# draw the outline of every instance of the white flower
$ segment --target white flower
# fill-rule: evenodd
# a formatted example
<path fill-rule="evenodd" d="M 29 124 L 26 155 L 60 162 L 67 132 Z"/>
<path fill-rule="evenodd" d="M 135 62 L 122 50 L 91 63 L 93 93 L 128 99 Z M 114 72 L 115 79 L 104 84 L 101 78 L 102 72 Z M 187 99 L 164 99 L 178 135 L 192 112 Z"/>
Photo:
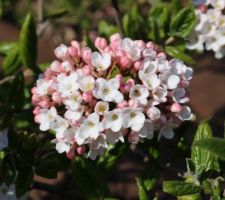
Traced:
<path fill-rule="evenodd" d="M 92 91 L 94 89 L 95 85 L 95 80 L 92 76 L 88 75 L 89 76 L 82 76 L 78 78 L 79 88 L 80 86 L 81 91 L 86 92 Z"/>
<path fill-rule="evenodd" d="M 67 110 L 64 115 L 65 118 L 72 121 L 76 121 L 80 120 L 83 114 L 83 111 L 84 107 L 82 106 L 81 105 L 78 109 L 74 110 Z"/>
<path fill-rule="evenodd" d="M 98 155 L 103 155 L 103 153 L 104 153 L 107 148 L 108 150 L 108 146 L 106 142 L 106 136 L 102 134 L 100 134 L 98 138 L 90 143 L 90 146 L 89 151 L 87 156 L 91 158 L 93 160 L 95 160 Z"/>
<path fill-rule="evenodd" d="M 153 61 L 149 58 L 148 57 L 144 59 L 143 64 L 142 70 L 140 70 L 138 74 L 140 79 L 142 80 L 144 77 L 152 73 L 155 73 L 157 69 L 157 62 Z"/>
<path fill-rule="evenodd" d="M 208 21 L 208 17 L 207 14 L 205 14 L 198 10 L 195 11 L 195 12 L 197 20 L 197 24 L 195 28 L 195 31 L 202 31 L 202 30 L 204 26 L 207 22 Z"/>
<path fill-rule="evenodd" d="M 169 122 L 167 123 L 160 129 L 158 137 L 158 141 L 162 136 L 165 137 L 167 139 L 172 139 L 174 136 L 174 132 L 170 123 Z"/>
<path fill-rule="evenodd" d="M 139 132 L 139 137 L 143 138 L 152 139 L 154 135 L 154 127 L 153 123 L 149 120 L 146 120 L 143 127 Z"/>
<path fill-rule="evenodd" d="M 66 108 L 72 110 L 77 110 L 81 105 L 81 101 L 82 103 L 83 99 L 80 93 L 81 92 L 76 91 L 72 93 L 67 96 L 63 101 L 63 102 L 66 106 Z"/>
<path fill-rule="evenodd" d="M 173 101 L 174 101 L 178 103 L 184 103 L 188 102 L 189 99 L 186 95 L 186 90 L 182 88 L 175 88 L 173 91 L 173 97 L 172 95 Z"/>
<path fill-rule="evenodd" d="M 121 128 L 123 123 L 123 112 L 119 109 L 115 109 L 115 110 L 108 112 L 104 115 L 103 124 L 104 129 L 110 129 L 114 132 L 118 132 Z"/>
<path fill-rule="evenodd" d="M 95 106 L 94 110 L 97 114 L 102 115 L 108 112 L 109 110 L 109 103 L 107 102 L 99 101 Z"/>
<path fill-rule="evenodd" d="M 64 59 L 68 57 L 68 47 L 63 44 L 62 44 L 55 49 L 55 53 L 56 57 L 60 59 Z"/>
<path fill-rule="evenodd" d="M 223 10 L 225 7 L 225 1 L 223 0 L 211 0 L 211 3 L 213 7 L 219 9 L 219 10 Z"/>
<path fill-rule="evenodd" d="M 71 146 L 75 140 L 75 134 L 76 134 L 78 130 L 75 128 L 70 128 L 65 131 L 64 130 L 63 137 L 63 138 L 58 140 L 57 142 L 56 140 L 56 150 L 59 152 L 57 153 L 69 152 L 69 151 L 71 147 Z"/>
<path fill-rule="evenodd" d="M 118 79 L 116 78 L 115 78 L 108 80 L 108 81 L 102 78 L 98 78 L 96 81 L 96 86 L 93 92 L 93 94 L 96 98 L 101 99 L 104 101 L 109 102 L 114 102 L 119 103 L 123 101 L 123 96 L 118 90 L 120 86 L 120 83 Z"/>
<path fill-rule="evenodd" d="M 52 85 L 53 81 L 51 80 L 38 79 L 37 82 L 37 87 L 36 91 L 38 95 L 42 95 L 40 96 L 46 95 L 48 94 L 48 90 L 51 85 Z"/>
<path fill-rule="evenodd" d="M 65 130 L 69 127 L 69 125 L 67 121 L 68 120 L 66 120 L 62 117 L 61 116 L 57 116 L 55 120 L 51 122 L 50 127 L 50 129 L 54 130 L 56 133 L 56 138 L 62 138 Z"/>
<path fill-rule="evenodd" d="M 99 115 L 95 113 L 92 113 L 86 118 L 82 124 L 78 133 L 75 137 L 76 137 L 76 140 L 79 145 L 83 144 L 84 142 L 88 140 L 88 141 L 97 139 L 99 135 L 102 130 L 102 125 L 99 120 Z"/>
<path fill-rule="evenodd" d="M 51 122 L 55 121 L 58 116 L 55 107 L 51 107 L 50 109 L 41 109 L 39 114 L 37 115 L 37 119 L 40 124 L 40 130 L 42 131 L 46 131 L 50 129 Z"/>
<path fill-rule="evenodd" d="M 157 107 L 153 106 L 154 107 L 150 107 L 147 111 L 147 114 L 148 116 L 151 121 L 155 121 L 159 119 L 161 115 L 161 112 Z"/>
<path fill-rule="evenodd" d="M 105 52 L 101 54 L 98 52 L 93 52 L 91 60 L 93 66 L 97 68 L 98 71 L 106 71 L 104 70 L 108 69 L 111 64 L 111 55 L 109 53 Z"/>
<path fill-rule="evenodd" d="M 130 56 L 131 60 L 134 61 L 138 60 L 140 58 L 141 54 L 141 50 L 139 46 L 135 43 L 136 42 L 132 40 L 129 38 L 124 38 L 121 43 L 121 49 L 122 49 L 129 54 L 127 55 Z"/>
<path fill-rule="evenodd" d="M 4 149 L 4 148 L 8 147 L 8 129 L 2 129 L 4 130 L 0 131 L 0 150 Z"/>
<path fill-rule="evenodd" d="M 159 103 L 166 102 L 167 98 L 166 99 L 167 93 L 168 93 L 166 89 L 162 87 L 158 87 L 154 90 L 153 90 L 152 94 L 155 101 Z"/>
<path fill-rule="evenodd" d="M 184 80 L 188 80 L 188 81 L 192 79 L 193 71 L 193 69 L 189 67 L 186 67 L 186 69 L 182 76 Z"/>
<path fill-rule="evenodd" d="M 119 141 L 124 142 L 124 139 L 122 131 L 114 132 L 110 130 L 108 130 L 105 132 L 106 138 L 106 139 L 109 143 L 114 144 L 115 144 Z"/>
<path fill-rule="evenodd" d="M 58 75 L 57 80 L 58 81 L 57 88 L 58 92 L 60 92 L 63 98 L 64 97 L 65 97 L 73 93 L 77 90 L 79 89 L 79 85 L 77 81 L 78 77 L 77 73 L 76 72 L 72 72 L 69 76 L 67 76 L 64 74 L 62 74 Z"/>
<path fill-rule="evenodd" d="M 167 72 L 163 74 L 160 76 L 160 77 L 166 88 L 167 87 L 169 89 L 173 89 L 177 88 L 177 87 L 180 82 L 180 77 L 177 75 L 171 73 L 171 72 Z"/>
<path fill-rule="evenodd" d="M 160 80 L 157 75 L 158 74 L 153 73 L 155 74 L 149 74 L 143 77 L 143 81 L 142 79 L 144 85 L 147 86 L 149 90 L 153 90 L 157 88 L 160 84 Z"/>
<path fill-rule="evenodd" d="M 129 95 L 130 98 L 138 101 L 140 104 L 145 105 L 147 104 L 147 97 L 149 96 L 149 92 L 147 88 L 145 86 L 138 84 L 136 85 L 134 85 L 131 89 Z"/>
<path fill-rule="evenodd" d="M 204 48 L 204 40 L 202 36 L 197 32 L 195 32 L 191 33 L 188 37 L 188 40 L 187 49 L 191 50 L 195 50 L 195 49 L 200 52 L 203 52 Z"/>
<path fill-rule="evenodd" d="M 137 132 L 143 127 L 145 120 L 145 116 L 140 110 L 136 109 L 130 109 L 125 115 L 124 113 L 123 122 L 123 127 L 126 128 L 130 128 L 134 131 Z"/>
<path fill-rule="evenodd" d="M 179 119 L 183 121 L 185 120 L 189 120 L 193 117 L 193 113 L 192 115 L 190 107 L 186 106 L 183 106 L 181 110 L 178 115 Z"/>
<path fill-rule="evenodd" d="M 155 60 L 156 56 L 157 56 L 157 52 L 154 50 L 150 48 L 146 48 L 143 52 L 143 56 L 146 57 L 148 57 L 149 60 Z"/>

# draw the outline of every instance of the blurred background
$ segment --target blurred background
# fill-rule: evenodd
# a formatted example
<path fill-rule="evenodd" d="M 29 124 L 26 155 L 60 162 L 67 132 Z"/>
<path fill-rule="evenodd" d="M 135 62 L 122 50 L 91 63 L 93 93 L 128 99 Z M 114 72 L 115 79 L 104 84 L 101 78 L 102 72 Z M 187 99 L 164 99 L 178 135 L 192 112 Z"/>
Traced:
<path fill-rule="evenodd" d="M 11 41 L 17 41 L 19 37 L 19 30 L 27 12 L 31 9 L 34 14 L 39 38 L 38 41 L 38 64 L 49 63 L 55 59 L 54 52 L 55 47 L 62 43 L 68 44 L 72 40 L 92 40 L 98 36 L 106 36 L 119 31 L 116 25 L 118 12 L 109 0 L 12 0 L 2 0 L 1 3 L 4 8 L 0 22 L 0 42 Z M 215 59 L 213 53 L 208 52 L 200 55 L 192 55 L 196 63 L 193 67 L 194 69 L 194 76 L 191 82 L 190 90 L 191 100 L 190 104 L 196 116 L 196 122 L 187 123 L 179 129 L 185 128 L 187 137 L 189 142 L 192 141 L 194 131 L 196 130 L 196 124 L 203 119 L 209 119 L 215 135 L 222 135 L 224 130 L 225 108 L 225 59 L 219 60 Z M 136 183 L 134 178 L 142 171 L 144 164 L 143 159 L 138 159 L 132 149 L 121 160 L 118 164 L 118 169 L 117 173 L 109 178 L 108 183 L 111 193 L 116 197 L 123 199 L 137 199 L 137 192 Z M 29 198 L 34 200 L 49 199 L 47 200 L 67 199 L 62 195 L 65 193 L 76 193 L 75 184 L 68 173 L 59 172 L 57 179 L 47 179 L 36 176 L 35 178 L 40 184 L 34 189 L 30 191 Z M 147 16 L 153 0 L 118 0 L 120 6 L 119 15 L 123 15 L 132 9 L 143 16 Z M 172 168 L 166 167 L 160 175 L 163 179 L 177 176 L 177 170 Z M 176 161 L 180 164 L 173 163 L 181 169 L 185 166 L 183 161 Z M 140 27 L 136 24 L 132 24 L 132 26 L 137 26 L 137 29 L 141 29 L 146 23 L 142 23 Z M 133 39 L 142 39 L 141 32 L 140 35 L 135 35 Z M 162 145 L 170 143 L 167 141 L 162 141 Z M 41 187 L 46 184 L 55 187 Z M 0 67 L 2 63 L 2 59 L 0 57 Z M 165 199 L 170 199 L 166 196 Z"/>

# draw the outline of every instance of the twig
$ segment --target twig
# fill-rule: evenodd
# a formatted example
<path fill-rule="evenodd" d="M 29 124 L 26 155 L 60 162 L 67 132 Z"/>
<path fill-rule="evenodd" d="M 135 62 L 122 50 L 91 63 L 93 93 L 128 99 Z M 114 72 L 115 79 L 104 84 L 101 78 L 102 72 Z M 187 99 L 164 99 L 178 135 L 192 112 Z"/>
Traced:
<path fill-rule="evenodd" d="M 119 29 L 120 34 L 123 36 L 124 36 L 124 30 L 122 24 L 122 17 L 119 6 L 118 1 L 119 0 L 111 0 L 113 8 L 114 8 L 115 12 L 115 20 Z"/>
<path fill-rule="evenodd" d="M 15 79 L 15 76 L 13 74 L 12 76 L 8 76 L 1 80 L 0 81 L 0 85 L 4 84 L 5 83 L 14 79 Z"/>

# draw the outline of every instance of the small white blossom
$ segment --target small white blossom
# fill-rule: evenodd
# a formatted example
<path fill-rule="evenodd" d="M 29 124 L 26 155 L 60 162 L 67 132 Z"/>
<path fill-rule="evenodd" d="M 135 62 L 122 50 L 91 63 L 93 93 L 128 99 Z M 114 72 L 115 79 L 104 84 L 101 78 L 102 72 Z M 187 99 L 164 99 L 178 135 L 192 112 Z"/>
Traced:
<path fill-rule="evenodd" d="M 159 119 L 161 114 L 160 110 L 156 107 L 154 106 L 152 107 L 151 107 L 147 110 L 147 114 L 149 118 L 151 121 L 155 121 Z"/>
<path fill-rule="evenodd" d="M 157 75 L 158 74 L 151 74 L 144 76 L 142 80 L 144 85 L 148 87 L 149 90 L 153 90 L 157 88 L 160 84 L 160 80 Z"/>
<path fill-rule="evenodd" d="M 109 103 L 107 102 L 99 101 L 95 106 L 94 110 L 97 114 L 102 115 L 103 115 L 109 111 Z"/>
<path fill-rule="evenodd" d="M 77 135 L 76 133 L 76 140 L 79 145 L 83 144 L 86 141 L 93 140 L 97 139 L 99 135 L 102 130 L 102 125 L 99 120 L 100 120 L 99 115 L 95 113 L 92 113 L 86 118 L 82 124 L 78 133 Z"/>
<path fill-rule="evenodd" d="M 139 137 L 143 138 L 152 139 L 154 136 L 154 127 L 153 123 L 149 120 L 146 120 L 143 127 L 139 132 L 138 135 L 139 133 Z"/>
<path fill-rule="evenodd" d="M 78 79 L 79 86 L 81 90 L 81 91 L 86 92 L 92 91 L 94 89 L 95 85 L 95 80 L 92 76 L 88 75 L 89 76 L 80 76 Z"/>
<path fill-rule="evenodd" d="M 62 59 L 66 59 L 68 56 L 68 47 L 63 44 L 62 44 L 55 49 L 55 54 L 57 58 Z"/>
<path fill-rule="evenodd" d="M 162 128 L 161 128 L 159 132 L 158 138 L 159 140 L 162 136 L 166 138 L 167 139 L 172 139 L 174 136 L 174 132 L 170 123 L 165 124 Z"/>
<path fill-rule="evenodd" d="M 139 59 L 141 55 L 141 50 L 139 46 L 132 40 L 129 38 L 124 38 L 122 41 L 121 45 L 121 49 L 122 49 L 126 52 L 127 52 L 130 57 L 132 61 L 135 61 Z"/>
<path fill-rule="evenodd" d="M 58 81 L 57 88 L 58 92 L 61 93 L 62 97 L 65 97 L 73 93 L 79 89 L 79 85 L 77 81 L 78 77 L 77 73 L 75 72 L 71 72 L 69 76 L 67 76 L 64 74 L 62 74 L 58 75 L 57 80 Z"/>
<path fill-rule="evenodd" d="M 182 121 L 186 120 L 190 120 L 193 116 L 193 113 L 192 115 L 190 107 L 186 106 L 183 106 L 178 116 L 180 120 L 181 118 Z"/>
<path fill-rule="evenodd" d="M 124 142 L 124 139 L 122 131 L 114 132 L 110 130 L 108 130 L 105 132 L 106 138 L 106 139 L 109 143 L 114 144 L 115 144 L 119 141 Z"/>
<path fill-rule="evenodd" d="M 138 84 L 136 85 L 134 85 L 131 89 L 129 95 L 130 98 L 138 101 L 140 104 L 145 105 L 147 104 L 147 97 L 149 96 L 149 92 L 147 88 L 145 86 Z"/>
<path fill-rule="evenodd" d="M 147 76 L 152 73 L 155 73 L 157 69 L 157 62 L 153 61 L 149 58 L 148 57 L 144 59 L 143 64 L 142 70 L 140 70 L 138 76 L 139 74 L 139 77 L 141 80 L 144 79 L 145 76 Z"/>
<path fill-rule="evenodd" d="M 123 122 L 123 127 L 126 128 L 130 128 L 134 131 L 136 132 L 141 131 L 139 130 L 143 127 L 145 120 L 145 115 L 139 110 L 132 109 L 130 110 L 125 114 L 124 113 Z"/>
<path fill-rule="evenodd" d="M 91 62 L 92 60 L 92 65 L 99 71 L 104 71 L 109 68 L 109 67 L 111 64 L 111 56 L 110 54 L 105 52 L 105 53 L 100 54 L 99 52 L 93 52 Z"/>
<path fill-rule="evenodd" d="M 96 81 L 96 86 L 93 92 L 93 94 L 96 98 L 101 99 L 104 101 L 109 102 L 114 102 L 119 103 L 123 101 L 123 96 L 119 91 L 120 83 L 118 79 L 116 78 L 115 78 L 108 80 L 108 81 L 102 78 L 98 78 Z"/>
<path fill-rule="evenodd" d="M 64 98 L 63 102 L 66 106 L 66 108 L 72 110 L 76 110 L 81 107 L 81 103 L 83 100 L 82 96 L 81 96 L 80 92 L 76 91 L 70 94 L 65 98 Z"/>
<path fill-rule="evenodd" d="M 51 122 L 50 127 L 50 128 L 56 132 L 56 138 L 62 138 L 65 130 L 69 127 L 69 125 L 67 121 L 68 120 L 66 120 L 62 117 L 61 116 L 57 116 L 54 121 Z"/>
<path fill-rule="evenodd" d="M 121 128 L 123 123 L 123 112 L 119 109 L 117 109 L 106 113 L 104 116 L 103 123 L 103 127 L 106 129 L 110 129 L 114 132 L 118 132 Z"/>
<path fill-rule="evenodd" d="M 38 79 L 37 82 L 37 88 L 36 90 L 37 94 L 41 96 L 46 95 L 48 94 L 48 90 L 51 85 L 52 85 L 53 81 L 51 80 Z"/>
<path fill-rule="evenodd" d="M 40 124 L 40 130 L 42 131 L 46 131 L 50 129 L 51 127 L 51 122 L 55 121 L 58 116 L 55 107 L 51 107 L 50 109 L 41 109 L 39 115 L 38 113 L 37 119 Z"/>
<path fill-rule="evenodd" d="M 72 121 L 76 121 L 80 120 L 83 114 L 83 106 L 80 106 L 78 109 L 74 110 L 67 110 L 64 115 L 65 118 Z"/>

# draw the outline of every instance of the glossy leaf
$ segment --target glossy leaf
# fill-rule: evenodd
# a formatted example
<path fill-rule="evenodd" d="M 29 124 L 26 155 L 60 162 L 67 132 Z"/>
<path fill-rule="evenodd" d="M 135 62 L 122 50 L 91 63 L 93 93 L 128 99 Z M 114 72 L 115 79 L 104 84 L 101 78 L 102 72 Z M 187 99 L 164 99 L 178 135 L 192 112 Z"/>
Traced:
<path fill-rule="evenodd" d="M 172 57 L 175 58 L 179 59 L 189 64 L 195 64 L 195 61 L 188 55 L 181 51 L 177 48 L 172 46 L 167 46 L 165 49 L 166 53 Z"/>
<path fill-rule="evenodd" d="M 20 55 L 23 65 L 26 67 L 34 69 L 36 64 L 37 54 L 37 38 L 35 24 L 31 13 L 28 13 L 26 17 L 23 24 L 20 34 L 20 38 L 19 42 L 20 48 Z"/>
<path fill-rule="evenodd" d="M 143 182 L 140 178 L 136 178 L 137 185 L 138 189 L 139 200 L 148 200 L 148 198 L 145 187 L 144 186 Z"/>
<path fill-rule="evenodd" d="M 16 49 L 17 44 L 14 42 L 1 42 L 0 45 L 0 54 L 2 54 L 6 55 L 6 54 L 11 52 L 15 47 Z"/>
<path fill-rule="evenodd" d="M 194 143 L 194 147 L 197 148 L 201 149 L 203 151 L 208 151 L 213 154 L 215 155 L 222 160 L 225 160 L 225 139 L 217 138 L 211 138 L 207 139 L 202 139 L 198 141 L 197 141 Z"/>
<path fill-rule="evenodd" d="M 209 151 L 204 149 L 202 149 L 194 145 L 193 147 L 192 148 L 191 158 L 194 163 L 195 167 L 195 172 L 198 173 L 202 172 L 203 170 L 206 171 L 210 170 L 210 169 L 219 171 L 219 166 L 217 158 Z M 212 138 L 212 132 L 211 128 L 207 122 L 205 121 L 203 121 L 198 127 L 196 134 L 194 138 L 194 144 L 198 141 L 199 141 L 203 140 L 201 139 Z M 215 148 L 217 149 L 218 147 L 216 144 Z"/>
<path fill-rule="evenodd" d="M 163 183 L 163 191 L 170 194 L 179 197 L 177 196 L 181 196 L 193 194 L 200 192 L 201 188 L 200 187 L 195 185 L 191 183 L 187 183 L 183 181 L 166 181 L 164 182 Z"/>
<path fill-rule="evenodd" d="M 196 22 L 195 13 L 194 9 L 190 7 L 186 8 L 184 8 L 177 13 L 173 18 L 170 25 L 170 34 L 173 36 L 184 38 L 188 36 L 191 32 L 195 26 Z"/>
<path fill-rule="evenodd" d="M 60 9 L 62 10 L 58 10 L 53 12 L 46 13 L 45 16 L 46 19 L 57 19 L 62 17 L 66 15 L 67 13 L 68 15 L 68 10 L 64 9 Z"/>
<path fill-rule="evenodd" d="M 201 200 L 201 198 L 200 193 L 195 193 L 197 194 L 186 195 L 178 197 L 177 200 Z"/>
<path fill-rule="evenodd" d="M 10 52 L 8 52 L 6 57 L 5 58 L 3 62 L 3 69 L 4 73 L 8 75 L 8 74 L 12 74 L 20 67 L 21 63 L 20 57 L 19 55 L 19 51 L 18 47 L 13 48 Z"/>

